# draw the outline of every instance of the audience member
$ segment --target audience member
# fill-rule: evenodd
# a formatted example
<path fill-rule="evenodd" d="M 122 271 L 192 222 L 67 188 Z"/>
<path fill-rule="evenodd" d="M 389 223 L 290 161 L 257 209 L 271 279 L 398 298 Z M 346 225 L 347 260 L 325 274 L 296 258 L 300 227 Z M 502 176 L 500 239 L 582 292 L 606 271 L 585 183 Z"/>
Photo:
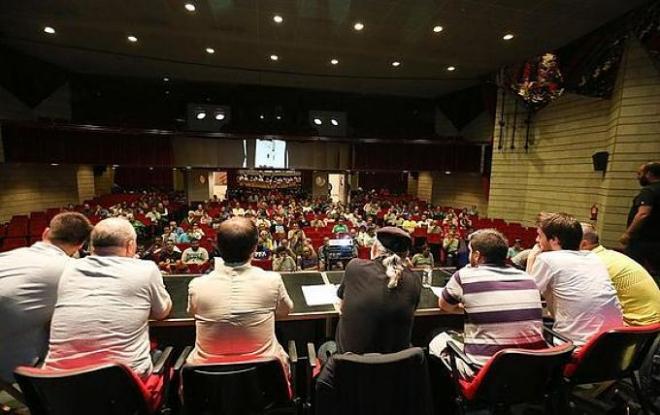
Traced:
<path fill-rule="evenodd" d="M 605 264 L 623 310 L 623 318 L 626 325 L 639 326 L 660 323 L 660 290 L 650 274 L 637 262 L 625 255 L 615 251 L 607 249 L 600 245 L 598 233 L 591 224 L 582 223 L 583 237 L 579 249 L 590 251 L 598 256 L 601 261 Z"/>
<path fill-rule="evenodd" d="M 456 266 L 457 262 L 457 258 L 459 245 L 460 242 L 457 234 L 453 226 L 443 239 L 443 249 L 445 250 L 446 258 L 447 265 L 452 266 Z"/>
<path fill-rule="evenodd" d="M 68 212 L 56 215 L 42 234 L 42 240 L 29 247 L 21 248 L 0 254 L 0 332 L 0 381 L 13 383 L 13 369 L 20 365 L 31 365 L 36 358 L 40 360 L 45 356 L 48 345 L 48 329 L 57 298 L 57 288 L 62 272 L 70 262 L 70 258 L 79 251 L 88 237 L 92 227 L 87 218 L 79 213 Z"/>
<path fill-rule="evenodd" d="M 179 249 L 174 243 L 174 242 L 170 240 L 165 243 L 165 248 L 161 250 L 158 256 L 158 264 L 160 269 L 164 271 L 169 273 L 181 271 L 184 267 L 181 258 L 182 254 Z"/>
<path fill-rule="evenodd" d="M 428 245 L 424 245 L 421 252 L 414 255 L 411 261 L 413 267 L 420 268 L 433 268 L 435 264 L 434 263 L 434 258 L 432 254 Z"/>
<path fill-rule="evenodd" d="M 305 246 L 302 251 L 302 254 L 300 258 L 300 264 L 299 268 L 303 271 L 314 271 L 318 270 L 319 266 L 319 262 L 318 258 L 313 249 L 313 247 L 309 246 Z"/>
<path fill-rule="evenodd" d="M 193 239 L 189 248 L 185 249 L 181 255 L 181 260 L 184 264 L 188 265 L 192 264 L 197 265 L 201 265 L 206 264 L 209 260 L 209 253 L 204 247 L 200 247 L 200 241 L 197 239 Z"/>
<path fill-rule="evenodd" d="M 521 252 L 522 252 L 524 248 L 522 247 L 521 242 L 522 242 L 520 238 L 516 238 L 514 241 L 514 245 L 508 248 L 507 259 L 510 259 L 509 260 L 517 255 Z"/>
<path fill-rule="evenodd" d="M 273 271 L 280 272 L 294 272 L 297 268 L 295 256 L 292 256 L 288 249 L 283 246 L 279 246 L 275 251 L 275 255 L 273 261 Z"/>
<path fill-rule="evenodd" d="M 534 279 L 547 304 L 549 310 L 554 319 L 553 329 L 568 338 L 578 345 L 582 345 L 599 332 L 622 326 L 623 318 L 620 304 L 606 268 L 600 259 L 590 252 L 579 251 L 580 243 L 583 235 L 580 223 L 574 218 L 564 213 L 543 213 L 539 214 L 537 244 L 530 253 L 527 262 L 527 270 Z"/>

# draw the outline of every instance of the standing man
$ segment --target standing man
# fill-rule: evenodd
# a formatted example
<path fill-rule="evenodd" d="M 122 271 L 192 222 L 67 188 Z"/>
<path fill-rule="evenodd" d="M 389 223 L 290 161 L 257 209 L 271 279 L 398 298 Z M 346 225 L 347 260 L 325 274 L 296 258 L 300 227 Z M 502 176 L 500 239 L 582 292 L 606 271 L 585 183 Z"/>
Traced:
<path fill-rule="evenodd" d="M 63 272 L 58 289 L 58 296 L 52 320 L 49 348 L 45 363 L 45 368 L 64 369 L 91 363 L 115 362 L 127 365 L 144 381 L 148 380 L 152 370 L 148 325 L 148 319 L 164 319 L 169 314 L 172 304 L 170 297 L 165 288 L 162 277 L 155 263 L 134 258 L 136 247 L 136 232 L 127 220 L 120 218 L 109 218 L 97 223 L 91 234 L 92 255 L 69 264 Z"/>
<path fill-rule="evenodd" d="M 70 257 L 80 249 L 89 236 L 92 226 L 86 217 L 80 213 L 69 212 L 56 215 L 42 234 L 42 241 L 37 242 L 30 247 L 18 249 L 0 254 L 0 341 L 0 381 L 13 382 L 13 371 L 18 365 L 32 364 L 33 360 L 43 358 L 47 352 L 49 334 L 48 329 L 57 297 L 57 287 L 64 268 L 71 261 Z"/>
<path fill-rule="evenodd" d="M 642 188 L 638 195 L 634 198 L 628 217 L 627 228 L 620 240 L 625 249 L 626 254 L 649 269 L 656 277 L 660 272 L 660 225 L 660 162 L 649 162 L 640 167 L 637 174 L 639 182 Z"/>
<path fill-rule="evenodd" d="M 581 224 L 573 217 L 564 213 L 541 213 L 538 220 L 537 237 L 537 244 L 530 253 L 527 262 L 527 272 L 534 278 L 539 290 L 547 302 L 548 308 L 555 320 L 553 329 L 571 340 L 577 345 L 583 345 L 593 336 L 603 331 L 623 326 L 623 319 L 621 307 L 607 269 L 600 259 L 594 253 L 579 250 L 583 235 Z"/>

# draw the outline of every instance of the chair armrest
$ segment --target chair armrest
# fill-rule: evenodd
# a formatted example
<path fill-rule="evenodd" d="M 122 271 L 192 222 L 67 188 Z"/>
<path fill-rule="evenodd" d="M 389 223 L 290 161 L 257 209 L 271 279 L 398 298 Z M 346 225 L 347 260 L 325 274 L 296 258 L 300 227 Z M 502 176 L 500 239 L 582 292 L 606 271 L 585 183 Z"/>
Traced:
<path fill-rule="evenodd" d="M 479 365 L 478 365 L 467 356 L 458 344 L 457 344 L 452 340 L 447 341 L 447 347 L 451 358 L 453 359 L 457 357 L 465 363 L 470 367 L 476 371 L 479 369 Z"/>
<path fill-rule="evenodd" d="M 298 361 L 298 356 L 296 344 L 294 340 L 290 340 L 288 343 L 288 351 L 289 359 L 292 364 L 296 364 Z"/>
<path fill-rule="evenodd" d="M 187 358 L 191 352 L 192 352 L 193 348 L 192 346 L 186 346 L 183 350 L 182 352 L 177 359 L 173 367 L 175 371 L 179 371 L 186 362 Z"/>
<path fill-rule="evenodd" d="M 316 367 L 318 363 L 318 359 L 317 359 L 315 346 L 313 343 L 309 342 L 308 344 L 307 342 L 308 359 L 308 363 L 309 367 L 313 369 L 314 368 Z"/>
<path fill-rule="evenodd" d="M 555 331 L 544 325 L 543 328 L 544 333 L 548 334 L 552 337 L 556 338 L 562 341 L 562 342 L 572 344 L 571 340 Z M 554 345 L 554 342 L 550 342 L 551 346 Z"/>
<path fill-rule="evenodd" d="M 289 358 L 291 387 L 292 393 L 292 397 L 295 401 L 297 398 L 297 371 L 298 355 L 295 341 L 291 339 L 288 343 L 288 354 Z"/>
<path fill-rule="evenodd" d="M 152 373 L 157 374 L 161 374 L 165 368 L 171 357 L 173 352 L 173 346 L 169 346 L 164 349 L 162 354 L 154 364 Z"/>

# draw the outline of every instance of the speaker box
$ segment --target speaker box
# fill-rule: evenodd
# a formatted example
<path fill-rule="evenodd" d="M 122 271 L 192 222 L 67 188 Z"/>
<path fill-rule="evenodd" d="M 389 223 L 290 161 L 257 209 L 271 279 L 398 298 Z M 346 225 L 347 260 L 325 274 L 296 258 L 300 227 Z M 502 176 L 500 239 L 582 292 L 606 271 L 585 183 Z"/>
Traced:
<path fill-rule="evenodd" d="M 595 171 L 600 171 L 604 172 L 606 171 L 608 162 L 609 154 L 606 150 L 601 152 L 593 153 L 592 157 L 593 167 Z"/>

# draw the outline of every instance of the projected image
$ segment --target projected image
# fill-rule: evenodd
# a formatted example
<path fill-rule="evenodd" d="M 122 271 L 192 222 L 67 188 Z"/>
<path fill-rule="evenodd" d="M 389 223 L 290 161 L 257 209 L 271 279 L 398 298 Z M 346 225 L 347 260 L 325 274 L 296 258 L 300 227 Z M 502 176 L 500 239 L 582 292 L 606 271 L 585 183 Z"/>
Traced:
<path fill-rule="evenodd" d="M 271 168 L 287 168 L 286 142 L 281 140 L 264 140 L 256 139 L 255 160 L 255 167 L 260 168 L 264 167 Z"/>

